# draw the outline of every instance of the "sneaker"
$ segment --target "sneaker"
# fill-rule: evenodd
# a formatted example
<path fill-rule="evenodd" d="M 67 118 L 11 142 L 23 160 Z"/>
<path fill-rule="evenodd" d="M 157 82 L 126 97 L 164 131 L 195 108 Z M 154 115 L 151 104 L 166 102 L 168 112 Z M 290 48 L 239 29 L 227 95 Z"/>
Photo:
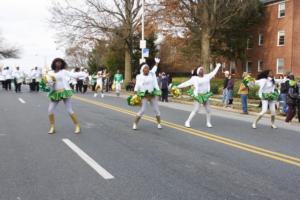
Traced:
<path fill-rule="evenodd" d="M 96 92 L 94 95 L 95 99 L 98 95 Z"/>
<path fill-rule="evenodd" d="M 186 121 L 185 123 L 185 127 L 190 128 L 191 128 L 190 122 Z"/>
<path fill-rule="evenodd" d="M 158 129 L 162 129 L 162 128 L 161 124 L 158 124 L 157 127 Z"/>
<path fill-rule="evenodd" d="M 255 123 L 253 123 L 252 126 L 253 129 L 256 129 L 257 127 Z"/>
<path fill-rule="evenodd" d="M 104 98 L 104 94 L 101 94 L 101 98 Z"/>
<path fill-rule="evenodd" d="M 132 127 L 133 130 L 137 130 L 137 124 L 135 122 L 133 125 L 133 129 Z"/>

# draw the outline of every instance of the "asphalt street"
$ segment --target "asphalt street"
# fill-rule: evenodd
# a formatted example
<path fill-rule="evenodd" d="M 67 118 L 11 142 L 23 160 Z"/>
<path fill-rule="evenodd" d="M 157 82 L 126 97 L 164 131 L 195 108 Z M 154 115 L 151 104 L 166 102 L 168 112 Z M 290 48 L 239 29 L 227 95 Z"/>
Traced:
<path fill-rule="evenodd" d="M 251 126 L 254 116 L 246 116 L 224 111 L 213 110 L 213 129 L 205 128 L 205 117 L 202 112 L 192 121 L 192 129 L 185 128 L 183 124 L 189 114 L 191 106 L 173 103 L 160 105 L 163 122 L 163 129 L 159 131 L 154 123 L 153 111 L 150 106 L 145 117 L 141 122 L 137 131 L 131 130 L 134 114 L 138 108 L 128 106 L 125 99 L 107 95 L 104 99 L 94 98 L 92 94 L 76 95 L 73 99 L 73 107 L 79 118 L 83 131 L 79 136 L 73 133 L 73 125 L 61 102 L 57 109 L 56 118 L 57 134 L 48 136 L 48 121 L 47 114 L 48 100 L 45 94 L 27 93 L 18 94 L 0 91 L 0 200 L 220 200 L 300 200 L 300 125 L 287 125 L 282 121 L 277 122 L 279 129 L 273 131 L 269 125 L 269 119 L 264 119 L 255 131 Z"/>

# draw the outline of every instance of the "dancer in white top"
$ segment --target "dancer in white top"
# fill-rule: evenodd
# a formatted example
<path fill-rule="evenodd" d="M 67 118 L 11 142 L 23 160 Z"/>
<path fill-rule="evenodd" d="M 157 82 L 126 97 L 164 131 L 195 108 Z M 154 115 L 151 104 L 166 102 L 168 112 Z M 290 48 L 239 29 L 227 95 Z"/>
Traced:
<path fill-rule="evenodd" d="M 194 87 L 192 91 L 189 92 L 190 96 L 192 96 L 194 100 L 194 108 L 189 117 L 185 123 L 185 126 L 189 128 L 191 127 L 190 123 L 191 121 L 199 110 L 200 106 L 202 103 L 206 111 L 207 127 L 210 128 L 212 127 L 211 120 L 211 112 L 209 103 L 209 99 L 213 94 L 210 90 L 210 81 L 217 73 L 221 66 L 221 64 L 217 64 L 217 66 L 214 70 L 214 71 L 208 74 L 204 74 L 205 72 L 203 67 L 198 67 L 198 68 L 194 70 L 194 73 L 191 79 L 177 86 L 179 89 L 187 87 L 192 86 Z"/>
<path fill-rule="evenodd" d="M 68 112 L 72 120 L 75 125 L 75 130 L 74 132 L 78 134 L 81 131 L 79 121 L 78 123 L 77 117 L 72 108 L 71 99 L 72 94 L 73 96 L 73 91 L 69 85 L 69 81 L 71 77 L 76 79 L 81 78 L 79 73 L 70 72 L 66 70 L 67 66 L 66 62 L 60 58 L 56 58 L 52 63 L 51 67 L 54 72 L 49 74 L 45 77 L 41 83 L 41 88 L 45 91 L 49 92 L 48 96 L 50 100 L 48 111 L 50 126 L 49 134 L 55 134 L 55 120 L 54 113 L 56 108 L 60 101 L 63 101 Z"/>
<path fill-rule="evenodd" d="M 104 76 L 103 71 L 98 71 L 97 75 L 96 76 L 97 80 L 96 78 L 96 84 L 94 97 L 97 97 L 100 92 L 101 94 L 101 98 L 104 98 L 103 87 L 103 80 Z"/>
<path fill-rule="evenodd" d="M 133 130 L 136 130 L 137 128 L 138 123 L 144 114 L 145 113 L 148 102 L 150 103 L 150 104 L 153 108 L 155 112 L 157 121 L 157 128 L 160 129 L 162 128 L 161 124 L 160 111 L 158 105 L 158 100 L 157 96 L 161 96 L 161 92 L 157 82 L 156 74 L 155 74 L 157 70 L 157 65 L 159 61 L 160 60 L 156 59 L 156 65 L 150 71 L 150 67 L 146 63 L 142 63 L 141 66 L 140 73 L 136 78 L 136 84 L 134 89 L 135 93 L 136 94 L 142 98 L 142 106 L 137 115 L 133 125 Z"/>
<path fill-rule="evenodd" d="M 279 93 L 275 90 L 276 88 L 276 84 L 280 84 L 286 81 L 286 79 L 274 79 L 272 70 L 266 70 L 262 72 L 257 76 L 257 80 L 252 85 L 254 84 L 259 86 L 259 90 L 258 94 L 261 99 L 262 103 L 262 110 L 257 118 L 252 125 L 252 126 L 255 130 L 257 128 L 257 124 L 259 121 L 264 115 L 268 110 L 268 106 L 270 108 L 271 114 L 271 126 L 273 129 L 277 129 L 275 122 L 276 110 L 275 106 L 279 96 Z M 251 82 L 250 85 L 251 87 Z"/>

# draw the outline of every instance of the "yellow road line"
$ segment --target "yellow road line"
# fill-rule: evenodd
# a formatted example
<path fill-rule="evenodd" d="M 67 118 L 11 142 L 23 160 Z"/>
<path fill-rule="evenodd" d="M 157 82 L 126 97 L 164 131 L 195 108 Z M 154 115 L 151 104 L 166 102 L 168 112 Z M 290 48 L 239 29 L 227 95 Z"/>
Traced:
<path fill-rule="evenodd" d="M 240 142 L 227 138 L 211 134 L 203 131 L 187 128 L 183 126 L 170 122 L 166 121 L 162 121 L 162 125 L 174 129 L 190 134 L 196 136 L 227 145 L 232 147 L 263 156 L 286 163 L 300 167 L 300 158 L 294 157 L 276 152 L 272 151 L 266 149 L 251 145 Z M 108 109 L 128 115 L 135 116 L 136 116 L 136 113 L 122 108 L 103 103 L 76 96 L 74 96 L 74 99 L 90 104 Z M 148 116 L 144 116 L 143 119 L 148 121 L 155 122 L 156 122 L 156 119 L 152 117 Z"/>

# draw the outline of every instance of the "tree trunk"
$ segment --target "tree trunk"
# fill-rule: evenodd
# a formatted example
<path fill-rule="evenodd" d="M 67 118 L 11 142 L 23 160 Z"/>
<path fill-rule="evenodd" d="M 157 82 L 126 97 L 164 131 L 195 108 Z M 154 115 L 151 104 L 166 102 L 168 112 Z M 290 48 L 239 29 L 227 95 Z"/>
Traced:
<path fill-rule="evenodd" d="M 210 58 L 211 54 L 210 41 L 210 32 L 209 28 L 206 28 L 202 29 L 201 47 L 201 60 L 202 64 L 207 72 L 210 70 Z"/>
<path fill-rule="evenodd" d="M 128 84 L 132 79 L 132 71 L 131 60 L 131 56 L 129 48 L 127 47 L 125 51 L 125 84 Z"/>

